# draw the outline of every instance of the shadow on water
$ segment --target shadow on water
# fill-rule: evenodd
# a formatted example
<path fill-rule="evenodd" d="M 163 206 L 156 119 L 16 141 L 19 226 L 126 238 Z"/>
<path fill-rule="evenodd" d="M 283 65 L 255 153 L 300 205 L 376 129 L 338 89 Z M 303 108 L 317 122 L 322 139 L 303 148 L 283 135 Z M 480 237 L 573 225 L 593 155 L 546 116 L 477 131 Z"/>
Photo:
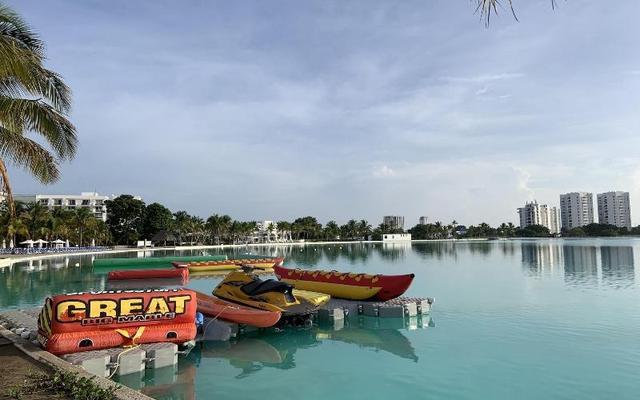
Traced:
<path fill-rule="evenodd" d="M 337 328 L 323 325 L 301 330 L 267 331 L 251 332 L 229 342 L 199 342 L 186 358 L 180 361 L 179 368 L 154 371 L 146 376 L 136 387 L 146 394 L 158 399 L 195 399 L 196 380 L 205 378 L 197 375 L 197 370 L 204 361 L 210 359 L 223 360 L 237 370 L 236 380 L 246 378 L 267 368 L 282 369 L 291 369 L 296 367 L 296 357 L 299 351 L 318 347 L 328 341 L 344 343 L 375 351 L 381 351 L 411 362 L 417 362 L 418 358 L 412 344 L 402 331 L 436 326 L 428 315 L 406 319 L 385 319 L 366 317 L 360 317 L 357 322 Z"/>

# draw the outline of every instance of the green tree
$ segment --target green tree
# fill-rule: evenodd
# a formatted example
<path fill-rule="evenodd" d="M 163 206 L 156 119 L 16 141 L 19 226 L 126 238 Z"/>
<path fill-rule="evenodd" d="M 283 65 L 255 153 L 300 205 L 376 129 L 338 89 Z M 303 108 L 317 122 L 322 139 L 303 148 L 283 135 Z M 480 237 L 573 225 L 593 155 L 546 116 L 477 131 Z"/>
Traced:
<path fill-rule="evenodd" d="M 163 230 L 171 231 L 173 220 L 173 214 L 168 208 L 159 203 L 155 202 L 146 206 L 144 214 L 142 231 L 145 238 L 149 239 L 150 238 L 157 233 Z"/>
<path fill-rule="evenodd" d="M 122 195 L 110 200 L 104 201 L 107 208 L 107 225 L 114 241 L 118 244 L 132 244 L 141 238 L 145 205 L 143 201 L 136 199 L 130 195 Z"/>
<path fill-rule="evenodd" d="M 44 44 L 20 16 L 7 7 L 0 4 L 0 179 L 6 195 L 10 216 L 15 217 L 16 213 L 7 166 L 10 164 L 27 171 L 43 184 L 53 183 L 59 179 L 59 163 L 71 159 L 75 156 L 77 144 L 76 130 L 67 117 L 71 103 L 70 91 L 58 74 L 44 67 Z M 37 141 L 28 136 L 32 133 L 37 135 L 43 140 Z"/>
<path fill-rule="evenodd" d="M 575 227 L 577 228 L 573 228 L 567 232 L 566 231 L 566 236 L 571 237 L 583 237 L 587 236 L 583 228 L 579 227 Z"/>
<path fill-rule="evenodd" d="M 80 207 L 75 210 L 73 217 L 73 224 L 78 234 L 78 239 L 77 241 L 78 245 L 82 247 L 83 245 L 84 234 L 87 228 L 92 228 L 95 224 L 96 219 L 89 208 L 84 207 Z"/>
<path fill-rule="evenodd" d="M 323 235 L 326 241 L 327 240 L 336 240 L 340 234 L 340 229 L 336 222 L 332 220 L 326 223 L 323 229 Z"/>
<path fill-rule="evenodd" d="M 517 230 L 516 235 L 520 237 L 550 237 L 550 231 L 547 227 L 540 225 L 530 225 L 523 228 Z"/>
<path fill-rule="evenodd" d="M 356 228 L 357 236 L 362 240 L 366 239 L 372 232 L 372 226 L 365 220 L 360 220 L 357 224 Z"/>

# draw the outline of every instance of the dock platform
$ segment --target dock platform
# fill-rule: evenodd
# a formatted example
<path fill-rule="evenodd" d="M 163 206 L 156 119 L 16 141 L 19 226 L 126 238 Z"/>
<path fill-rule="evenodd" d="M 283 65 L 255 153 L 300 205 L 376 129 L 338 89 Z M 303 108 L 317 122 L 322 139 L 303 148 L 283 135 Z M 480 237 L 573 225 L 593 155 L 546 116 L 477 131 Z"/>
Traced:
<path fill-rule="evenodd" d="M 117 348 L 82 352 L 60 356 L 62 359 L 95 375 L 103 377 L 112 377 L 139 376 L 150 370 L 167 370 L 177 368 L 179 355 L 188 353 L 193 344 L 189 343 L 182 347 L 172 343 L 151 343 L 129 348 Z M 321 323 L 331 325 L 338 330 L 344 326 L 346 320 L 356 320 L 359 316 L 378 317 L 373 319 L 396 318 L 411 319 L 431 312 L 433 298 L 403 297 L 385 302 L 373 302 L 332 299 L 318 310 L 316 320 Z M 36 307 L 22 310 L 7 310 L 0 312 L 0 325 L 34 344 L 39 345 L 37 339 L 37 319 L 41 309 Z M 202 329 L 195 341 L 228 341 L 250 331 L 258 329 L 250 326 L 244 326 L 214 318 L 205 317 Z"/>

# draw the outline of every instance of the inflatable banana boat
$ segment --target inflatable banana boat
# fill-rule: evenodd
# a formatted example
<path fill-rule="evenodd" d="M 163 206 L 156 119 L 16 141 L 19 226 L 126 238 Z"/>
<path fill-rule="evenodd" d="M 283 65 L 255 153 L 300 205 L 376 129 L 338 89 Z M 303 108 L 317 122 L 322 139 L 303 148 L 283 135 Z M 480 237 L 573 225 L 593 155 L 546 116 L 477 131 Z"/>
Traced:
<path fill-rule="evenodd" d="M 278 265 L 274 267 L 274 272 L 281 281 L 294 286 L 295 288 L 328 294 L 333 297 L 354 300 L 385 301 L 399 297 L 410 287 L 415 274 L 395 275 L 376 275 L 348 273 L 333 271 L 290 269 Z"/>
<path fill-rule="evenodd" d="M 247 258 L 233 259 L 218 261 L 185 262 L 173 262 L 174 267 L 178 269 L 185 268 L 192 272 L 198 272 L 205 271 L 209 272 L 214 271 L 226 271 L 236 269 L 243 265 L 251 266 L 251 267 L 259 269 L 270 269 L 282 264 L 285 258 L 277 257 L 279 258 Z"/>
<path fill-rule="evenodd" d="M 171 269 L 128 270 L 109 271 L 108 275 L 108 280 L 152 279 L 178 278 L 184 281 L 188 281 L 189 273 L 189 269 L 178 269 L 175 268 Z"/>
<path fill-rule="evenodd" d="M 196 335 L 195 317 L 197 304 L 195 291 L 183 289 L 145 289 L 143 290 L 121 290 L 64 294 L 47 298 L 38 319 L 38 340 L 44 349 L 54 354 L 63 354 L 157 342 L 185 343 L 194 339 Z"/>

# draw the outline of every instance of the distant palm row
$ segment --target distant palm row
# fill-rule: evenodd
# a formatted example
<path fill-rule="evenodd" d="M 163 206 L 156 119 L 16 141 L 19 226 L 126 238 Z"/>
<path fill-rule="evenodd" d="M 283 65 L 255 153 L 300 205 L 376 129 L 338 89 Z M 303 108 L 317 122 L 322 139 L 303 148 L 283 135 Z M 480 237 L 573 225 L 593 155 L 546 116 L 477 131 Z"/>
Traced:
<path fill-rule="evenodd" d="M 0 213 L 0 235 L 8 244 L 11 240 L 15 245 L 26 239 L 42 239 L 49 241 L 58 239 L 68 241 L 75 245 L 83 246 L 95 240 L 96 244 L 109 244 L 112 240 L 108 227 L 102 220 L 96 219 L 88 208 L 79 208 L 75 210 L 68 210 L 62 209 L 50 210 L 46 207 L 36 203 L 25 204 L 16 202 L 15 209 L 15 216 L 12 218 L 12 213 L 5 202 Z"/>

